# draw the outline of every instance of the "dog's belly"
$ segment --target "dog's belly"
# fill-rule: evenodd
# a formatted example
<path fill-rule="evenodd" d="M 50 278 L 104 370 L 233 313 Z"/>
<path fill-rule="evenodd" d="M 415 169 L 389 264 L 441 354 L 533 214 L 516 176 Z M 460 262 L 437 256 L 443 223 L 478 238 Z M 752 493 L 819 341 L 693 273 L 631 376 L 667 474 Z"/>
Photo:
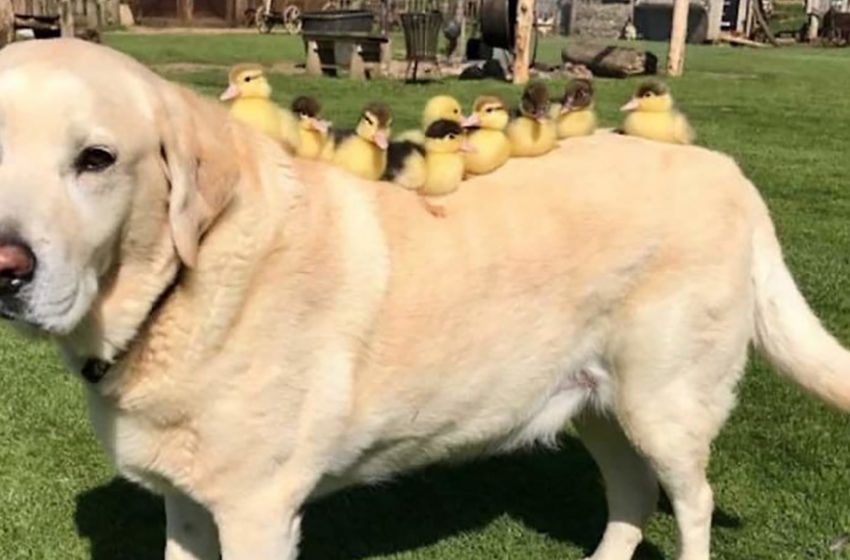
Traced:
<path fill-rule="evenodd" d="M 589 405 L 599 409 L 611 409 L 613 398 L 613 381 L 606 367 L 596 360 L 584 360 L 582 366 L 569 368 L 553 376 L 545 373 L 537 377 L 548 377 L 549 381 L 545 389 L 532 382 L 525 391 L 516 386 L 517 376 L 504 375 L 505 382 L 495 384 L 483 383 L 472 389 L 467 388 L 467 397 L 462 401 L 456 400 L 450 390 L 419 408 L 411 409 L 406 419 L 395 415 L 381 427 L 381 435 L 345 471 L 333 473 L 324 480 L 316 495 L 321 495 L 352 484 L 380 481 L 401 472 L 445 460 L 454 461 L 507 452 L 520 447 L 536 444 L 552 445 L 569 420 Z"/>

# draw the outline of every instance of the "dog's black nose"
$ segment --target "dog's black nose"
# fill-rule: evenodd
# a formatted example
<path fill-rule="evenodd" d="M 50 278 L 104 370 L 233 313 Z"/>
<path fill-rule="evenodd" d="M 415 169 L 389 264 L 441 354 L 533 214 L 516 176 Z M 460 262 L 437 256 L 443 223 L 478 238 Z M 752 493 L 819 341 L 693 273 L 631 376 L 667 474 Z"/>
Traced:
<path fill-rule="evenodd" d="M 36 266 L 36 259 L 31 249 L 25 244 L 18 242 L 0 242 L 0 296 L 13 294 L 18 291 L 32 279 Z"/>

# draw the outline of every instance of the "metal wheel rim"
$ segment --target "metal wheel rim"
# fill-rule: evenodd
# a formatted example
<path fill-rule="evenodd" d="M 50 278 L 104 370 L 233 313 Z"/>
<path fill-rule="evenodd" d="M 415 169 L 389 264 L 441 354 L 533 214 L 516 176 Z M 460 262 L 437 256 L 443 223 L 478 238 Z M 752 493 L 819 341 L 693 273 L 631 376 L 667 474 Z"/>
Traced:
<path fill-rule="evenodd" d="M 294 5 L 290 5 L 285 8 L 283 14 L 284 26 L 287 32 L 291 34 L 296 34 L 300 32 L 302 27 L 301 15 L 301 11 L 299 7 Z"/>
<path fill-rule="evenodd" d="M 271 33 L 271 25 L 267 19 L 266 10 L 265 6 L 258 6 L 255 16 L 255 24 L 257 28 L 260 33 Z"/>

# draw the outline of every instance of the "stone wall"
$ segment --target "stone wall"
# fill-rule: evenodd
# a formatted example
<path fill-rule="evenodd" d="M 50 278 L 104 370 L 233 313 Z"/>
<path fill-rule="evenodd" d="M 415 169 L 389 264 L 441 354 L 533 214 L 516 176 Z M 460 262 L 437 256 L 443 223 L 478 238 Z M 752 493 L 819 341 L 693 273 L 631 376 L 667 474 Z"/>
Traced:
<path fill-rule="evenodd" d="M 595 38 L 614 39 L 619 37 L 622 29 L 632 14 L 632 7 L 630 3 L 613 3 L 596 0 L 574 0 L 576 3 L 574 16 L 572 20 L 572 26 L 568 34 Z"/>

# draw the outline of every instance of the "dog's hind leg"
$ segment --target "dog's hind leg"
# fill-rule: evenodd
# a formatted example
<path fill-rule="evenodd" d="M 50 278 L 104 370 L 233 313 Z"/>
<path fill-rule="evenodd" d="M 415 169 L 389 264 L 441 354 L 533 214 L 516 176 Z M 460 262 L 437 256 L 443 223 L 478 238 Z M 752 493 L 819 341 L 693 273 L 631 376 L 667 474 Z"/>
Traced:
<path fill-rule="evenodd" d="M 203 507 L 179 492 L 177 491 L 165 495 L 166 522 L 167 527 L 165 560 L 218 560 L 220 555 L 217 531 L 212 515 Z"/>
<path fill-rule="evenodd" d="M 605 483 L 609 519 L 602 540 L 589 560 L 630 560 L 642 537 L 643 526 L 655 510 L 658 496 L 658 483 L 649 465 L 634 449 L 622 431 L 616 418 L 590 409 L 574 420 L 574 426 L 599 467 Z"/>
<path fill-rule="evenodd" d="M 655 309 L 648 323 L 644 320 L 619 340 L 626 342 L 618 350 L 616 413 L 624 432 L 635 447 L 649 462 L 671 501 L 679 531 L 679 560 L 709 560 L 713 495 L 706 476 L 711 444 L 734 406 L 734 388 L 743 370 L 751 331 L 745 305 L 708 308 L 697 307 L 691 300 L 680 307 L 667 305 L 663 310 Z"/>

